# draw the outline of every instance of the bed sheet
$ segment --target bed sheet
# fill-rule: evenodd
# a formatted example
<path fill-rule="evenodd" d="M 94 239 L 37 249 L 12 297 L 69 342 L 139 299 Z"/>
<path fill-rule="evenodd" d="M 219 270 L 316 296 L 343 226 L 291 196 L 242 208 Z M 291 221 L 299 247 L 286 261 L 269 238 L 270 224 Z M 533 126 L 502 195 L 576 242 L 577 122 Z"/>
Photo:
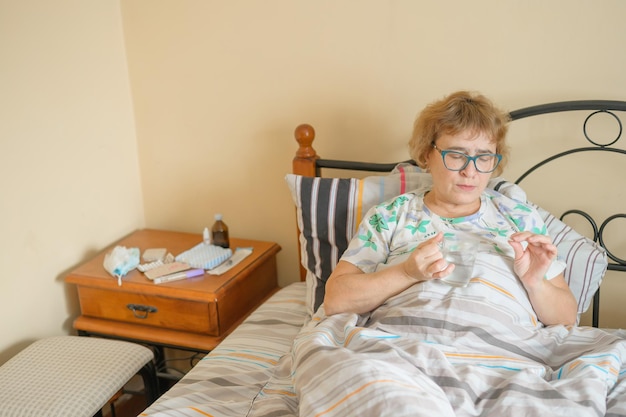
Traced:
<path fill-rule="evenodd" d="M 290 382 L 291 362 L 289 353 L 295 337 L 301 329 L 307 317 L 305 302 L 306 285 L 302 282 L 298 282 L 281 289 L 256 310 L 214 350 L 202 359 L 176 384 L 140 415 L 157 417 L 206 416 L 244 416 L 254 414 L 259 415 L 288 416 L 297 415 L 297 404 L 294 390 Z"/>

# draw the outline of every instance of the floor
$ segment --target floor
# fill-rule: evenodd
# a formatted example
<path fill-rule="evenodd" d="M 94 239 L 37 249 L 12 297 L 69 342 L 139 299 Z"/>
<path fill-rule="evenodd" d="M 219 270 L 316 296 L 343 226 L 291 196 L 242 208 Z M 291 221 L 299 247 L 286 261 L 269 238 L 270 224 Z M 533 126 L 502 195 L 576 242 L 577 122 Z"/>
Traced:
<path fill-rule="evenodd" d="M 125 391 L 130 391 L 133 393 L 124 392 L 119 398 L 115 399 L 112 406 L 108 405 L 103 408 L 103 417 L 137 417 L 147 406 L 145 396 L 142 394 L 143 384 L 140 377 L 134 377 L 125 388 Z"/>
<path fill-rule="evenodd" d="M 125 386 L 123 394 L 113 402 L 113 407 L 108 405 L 103 408 L 103 417 L 136 417 L 147 408 L 145 396 L 143 394 L 143 382 L 140 376 L 137 375 Z M 185 375 L 197 362 L 205 354 L 198 354 L 172 349 L 165 349 L 165 355 L 166 359 L 164 365 L 166 374 L 160 375 L 173 375 L 165 380 L 160 378 L 160 384 L 172 385 L 176 379 Z"/>
<path fill-rule="evenodd" d="M 135 398 L 123 399 L 118 400 L 115 404 L 114 407 L 115 414 L 112 414 L 112 409 L 108 406 L 106 406 L 103 411 L 103 417 L 137 417 L 146 407 L 145 399 L 137 397 L 133 397 Z"/>

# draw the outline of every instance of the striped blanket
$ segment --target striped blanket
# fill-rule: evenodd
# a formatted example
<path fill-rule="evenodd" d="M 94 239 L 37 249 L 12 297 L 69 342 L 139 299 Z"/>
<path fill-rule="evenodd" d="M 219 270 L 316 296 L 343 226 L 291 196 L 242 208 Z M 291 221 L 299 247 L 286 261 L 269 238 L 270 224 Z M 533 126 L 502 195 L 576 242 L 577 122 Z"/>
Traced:
<path fill-rule="evenodd" d="M 626 401 L 624 332 L 610 332 L 591 328 L 541 327 L 519 303 L 511 302 L 511 292 L 484 279 L 475 280 L 463 290 L 436 284 L 416 286 L 393 298 L 368 317 L 347 314 L 324 317 L 322 308 L 305 327 L 304 283 L 294 284 L 280 291 L 254 313 L 215 350 L 199 363 L 179 382 L 141 415 L 159 417 L 222 416 L 226 417 L 365 416 L 556 416 L 626 416 Z"/>
<path fill-rule="evenodd" d="M 610 332 L 592 328 L 556 326 L 544 327 L 538 322 L 523 293 L 523 288 L 513 282 L 502 283 L 486 278 L 474 278 L 466 288 L 452 287 L 440 282 L 428 282 L 416 285 L 388 301 L 368 316 L 342 314 L 325 317 L 322 308 L 296 338 L 292 352 L 294 381 L 301 416 L 495 416 L 626 416 L 626 332 Z"/>

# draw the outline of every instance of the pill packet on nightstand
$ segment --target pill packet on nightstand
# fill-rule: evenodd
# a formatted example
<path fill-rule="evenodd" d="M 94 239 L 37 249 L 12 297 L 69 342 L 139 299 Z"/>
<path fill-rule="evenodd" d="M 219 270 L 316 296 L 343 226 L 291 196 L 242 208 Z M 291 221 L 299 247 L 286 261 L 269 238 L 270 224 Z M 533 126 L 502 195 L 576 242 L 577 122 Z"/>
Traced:
<path fill-rule="evenodd" d="M 173 263 L 164 264 L 158 267 L 150 269 L 144 273 L 147 278 L 151 280 L 167 275 L 188 270 L 192 268 L 189 264 L 181 262 L 171 262 Z"/>
<path fill-rule="evenodd" d="M 229 248 L 224 248 L 210 244 L 206 244 L 203 242 L 180 254 L 175 257 L 175 261 L 188 263 L 192 268 L 201 268 L 206 270 L 214 268 L 229 259 L 232 255 L 232 250 Z"/>
<path fill-rule="evenodd" d="M 232 256 L 226 261 L 217 267 L 207 271 L 208 274 L 213 275 L 220 275 L 226 272 L 235 266 L 252 253 L 253 249 L 251 248 L 237 248 Z"/>
<path fill-rule="evenodd" d="M 175 258 L 171 253 L 167 253 L 164 259 L 159 259 L 155 261 L 144 263 L 137 266 L 138 270 L 144 273 L 151 270 L 162 266 L 168 264 L 175 262 Z"/>
<path fill-rule="evenodd" d="M 145 250 L 142 256 L 142 260 L 145 262 L 152 262 L 164 259 L 166 255 L 167 251 L 165 248 L 150 248 Z"/>

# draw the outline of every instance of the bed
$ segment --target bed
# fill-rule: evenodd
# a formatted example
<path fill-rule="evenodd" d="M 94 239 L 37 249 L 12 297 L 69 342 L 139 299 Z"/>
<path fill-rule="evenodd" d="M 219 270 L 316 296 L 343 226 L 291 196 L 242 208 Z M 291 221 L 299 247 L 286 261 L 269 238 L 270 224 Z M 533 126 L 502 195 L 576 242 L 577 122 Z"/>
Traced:
<path fill-rule="evenodd" d="M 384 332 L 362 326 L 364 318 L 342 314 L 338 319 L 320 321 L 316 312 L 324 296 L 324 283 L 368 208 L 420 185 L 428 177 L 409 161 L 397 163 L 368 163 L 320 158 L 313 147 L 316 132 L 311 125 L 299 125 L 294 132 L 298 144 L 292 172 L 285 178 L 296 207 L 301 276 L 267 300 L 214 350 L 140 415 L 145 416 L 277 416 L 416 415 L 433 416 L 474 415 L 555 415 L 626 416 L 626 340 L 626 331 L 601 327 L 600 286 L 605 276 L 626 271 L 626 262 L 618 256 L 626 243 L 620 230 L 626 199 L 617 167 L 625 166 L 621 119 L 626 109 L 626 102 L 595 100 L 559 102 L 529 107 L 511 112 L 512 126 L 520 125 L 517 135 L 525 139 L 535 134 L 525 123 L 532 118 L 542 125 L 558 125 L 557 133 L 567 148 L 549 146 L 543 136 L 528 156 L 533 162 L 510 182 L 505 177 L 493 178 L 489 186 L 501 193 L 537 206 L 566 265 L 566 278 L 578 302 L 578 313 L 592 312 L 591 326 L 553 327 L 507 344 L 506 328 L 496 335 L 482 330 L 506 327 L 501 317 L 476 314 L 482 324 L 473 327 L 459 324 L 454 314 L 443 325 L 452 341 L 449 345 L 429 339 L 431 328 L 418 317 L 405 317 L 397 323 L 372 315 L 386 325 Z M 574 187 L 574 191 L 560 190 L 541 197 L 529 191 L 535 181 L 551 181 L 564 176 Z M 582 181 L 570 179 L 572 174 L 557 164 L 574 158 L 575 170 L 590 179 L 590 189 L 604 194 L 594 198 L 588 190 L 581 194 Z M 599 214 L 591 211 L 589 203 L 599 198 L 614 201 L 611 208 L 602 203 Z M 336 179 L 322 176 L 331 170 Z M 595 178 L 606 170 L 607 179 Z M 575 204 L 561 209 L 561 204 Z"/>

